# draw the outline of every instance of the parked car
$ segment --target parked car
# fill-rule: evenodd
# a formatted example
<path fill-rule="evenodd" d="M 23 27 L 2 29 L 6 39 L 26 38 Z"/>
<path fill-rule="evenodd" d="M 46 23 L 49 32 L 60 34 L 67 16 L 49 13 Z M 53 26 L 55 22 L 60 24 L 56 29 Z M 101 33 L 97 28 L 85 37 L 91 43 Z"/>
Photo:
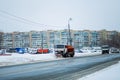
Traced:
<path fill-rule="evenodd" d="M 45 53 L 49 53 L 49 49 L 38 49 L 37 52 L 39 54 Z"/>
<path fill-rule="evenodd" d="M 27 48 L 16 48 L 16 51 L 21 54 L 27 53 L 28 52 Z"/>
<path fill-rule="evenodd" d="M 83 53 L 92 53 L 92 47 L 84 47 L 79 50 Z"/>
<path fill-rule="evenodd" d="M 110 47 L 110 52 L 113 53 L 120 53 L 120 50 L 116 48 L 112 47 L 111 49 Z"/>
<path fill-rule="evenodd" d="M 6 52 L 13 53 L 17 52 L 16 49 L 17 48 L 10 48 L 6 50 Z"/>
<path fill-rule="evenodd" d="M 6 52 L 6 50 L 5 49 L 1 49 L 0 52 L 0 54 L 5 54 Z"/>
<path fill-rule="evenodd" d="M 110 49 L 109 45 L 103 45 L 102 48 L 102 54 L 109 54 Z"/>
<path fill-rule="evenodd" d="M 102 53 L 102 51 L 101 47 L 92 47 L 92 53 Z"/>
<path fill-rule="evenodd" d="M 37 53 L 37 48 L 28 48 L 28 53 L 35 54 Z"/>

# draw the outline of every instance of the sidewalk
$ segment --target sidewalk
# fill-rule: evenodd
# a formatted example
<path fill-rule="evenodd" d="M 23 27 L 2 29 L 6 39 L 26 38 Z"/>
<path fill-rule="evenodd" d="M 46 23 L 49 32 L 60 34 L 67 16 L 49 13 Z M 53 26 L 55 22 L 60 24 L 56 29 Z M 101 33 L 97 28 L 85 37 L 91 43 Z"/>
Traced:
<path fill-rule="evenodd" d="M 120 80 L 120 60 L 119 63 L 111 66 L 99 71 L 89 75 L 82 77 L 84 78 L 77 79 L 80 80 Z"/>

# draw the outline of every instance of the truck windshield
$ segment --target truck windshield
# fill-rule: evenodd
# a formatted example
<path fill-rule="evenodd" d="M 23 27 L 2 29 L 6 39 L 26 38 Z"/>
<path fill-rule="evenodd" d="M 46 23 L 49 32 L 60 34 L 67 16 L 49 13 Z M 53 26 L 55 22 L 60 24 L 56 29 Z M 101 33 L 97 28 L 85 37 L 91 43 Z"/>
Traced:
<path fill-rule="evenodd" d="M 109 48 L 109 46 L 108 45 L 104 45 L 104 46 L 101 47 L 103 48 Z"/>
<path fill-rule="evenodd" d="M 64 45 L 56 45 L 53 47 L 58 48 L 64 48 L 66 46 Z"/>

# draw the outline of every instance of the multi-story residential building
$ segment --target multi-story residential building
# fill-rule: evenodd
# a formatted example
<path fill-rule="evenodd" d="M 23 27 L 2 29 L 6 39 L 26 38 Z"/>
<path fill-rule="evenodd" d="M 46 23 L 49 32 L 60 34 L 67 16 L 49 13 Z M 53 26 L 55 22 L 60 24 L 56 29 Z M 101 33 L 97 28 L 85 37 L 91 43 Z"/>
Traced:
<path fill-rule="evenodd" d="M 90 46 L 100 46 L 100 35 L 98 31 L 91 31 L 90 34 Z"/>
<path fill-rule="evenodd" d="M 40 36 L 41 32 L 39 31 L 31 31 L 30 34 L 30 47 L 36 48 L 41 47 L 41 39 L 40 41 L 41 38 L 41 34 Z"/>
<path fill-rule="evenodd" d="M 53 48 L 54 47 L 55 35 L 55 31 L 49 30 L 48 33 L 48 46 L 49 48 Z"/>
<path fill-rule="evenodd" d="M 65 38 L 60 36 L 64 34 L 61 34 L 64 32 L 62 31 L 54 31 L 50 30 L 49 32 L 48 30 L 48 46 L 49 48 L 53 48 L 55 46 L 53 45 L 60 44 L 64 44 L 66 42 L 63 42 L 64 39 Z"/>
<path fill-rule="evenodd" d="M 62 30 L 60 31 L 61 35 L 60 33 L 60 38 L 58 39 L 62 39 L 60 41 L 61 44 L 68 44 L 69 46 L 70 42 L 70 38 L 69 35 L 68 30 Z"/>
<path fill-rule="evenodd" d="M 1 32 L 0 33 L 0 49 L 4 48 L 3 47 L 3 34 L 5 33 Z"/>
<path fill-rule="evenodd" d="M 3 47 L 6 48 L 12 48 L 13 46 L 13 33 L 4 33 L 3 38 Z"/>
<path fill-rule="evenodd" d="M 88 30 L 84 30 L 86 31 L 83 31 L 84 42 L 83 46 L 90 46 L 90 31 Z"/>
<path fill-rule="evenodd" d="M 76 48 L 80 48 L 84 46 L 90 46 L 90 31 L 89 30 L 79 31 L 80 30 L 74 32 L 74 40 L 73 38 L 74 44 L 75 49 Z"/>
<path fill-rule="evenodd" d="M 13 32 L 13 47 L 16 48 L 24 48 L 22 47 L 26 48 L 30 46 L 29 32 Z"/>
<path fill-rule="evenodd" d="M 41 34 L 42 35 L 41 40 L 43 44 L 42 43 L 43 47 L 44 48 L 48 48 L 48 36 L 47 31 L 42 31 Z"/>
<path fill-rule="evenodd" d="M 55 46 L 53 45 L 60 44 L 69 44 L 69 37 L 68 30 L 64 29 L 66 30 L 54 31 L 50 30 L 52 31 L 48 31 L 48 42 L 50 43 L 48 43 L 50 48 L 53 48 Z"/>
<path fill-rule="evenodd" d="M 30 34 L 30 47 L 37 48 L 48 48 L 48 41 L 47 32 L 45 31 L 31 31 Z"/>
<path fill-rule="evenodd" d="M 73 39 L 74 43 L 74 47 L 79 49 L 79 48 L 83 46 L 83 36 L 81 35 L 82 31 L 74 31 L 74 35 Z"/>
<path fill-rule="evenodd" d="M 70 40 L 69 33 L 67 29 L 63 30 L 58 30 L 60 31 L 55 30 L 41 31 L 37 31 L 23 32 L 19 32 L 7 33 L 0 33 L 0 37 L 1 35 L 2 34 L 3 34 L 3 41 L 0 45 L 3 45 L 5 49 L 6 48 L 13 48 L 11 47 L 15 48 L 22 47 L 27 48 L 25 47 L 40 48 L 53 48 L 55 44 L 68 44 L 68 45 L 70 44 Z M 98 31 L 82 30 L 71 30 L 70 33 L 71 31 L 70 36 L 71 34 L 72 45 L 77 49 L 78 49 L 85 46 L 87 47 L 88 46 L 100 46 L 102 44 L 107 43 L 104 41 L 112 39 L 114 35 L 118 34 L 118 32 L 114 31 L 108 31 L 104 30 Z"/>

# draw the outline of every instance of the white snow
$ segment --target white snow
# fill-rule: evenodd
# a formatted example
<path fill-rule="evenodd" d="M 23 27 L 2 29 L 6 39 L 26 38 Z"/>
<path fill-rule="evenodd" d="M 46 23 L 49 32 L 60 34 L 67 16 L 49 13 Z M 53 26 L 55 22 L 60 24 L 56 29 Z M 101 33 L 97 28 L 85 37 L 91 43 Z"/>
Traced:
<path fill-rule="evenodd" d="M 92 74 L 91 74 L 77 80 L 120 80 L 120 61 L 119 63 L 106 68 L 102 70 L 96 72 Z"/>
<path fill-rule="evenodd" d="M 91 56 L 96 55 L 100 55 L 102 53 L 75 53 L 75 57 L 79 57 L 82 56 L 80 57 L 85 56 Z"/>
<path fill-rule="evenodd" d="M 65 59 L 63 58 L 58 58 L 54 55 L 56 54 L 51 53 L 47 54 L 32 54 L 26 53 L 24 54 L 12 53 L 11 57 L 10 55 L 6 56 L 2 56 L 1 54 L 0 59 L 0 66 L 6 66 L 10 65 L 23 64 L 29 63 L 40 62 L 47 61 L 56 60 Z M 94 73 L 86 76 L 79 79 L 77 80 L 120 80 L 120 75 L 119 77 L 120 73 L 120 62 L 117 64 L 113 65 L 109 67 Z M 102 53 L 75 53 L 75 57 L 86 56 L 100 55 Z M 9 54 L 8 52 L 7 54 Z"/>
<path fill-rule="evenodd" d="M 28 63 L 37 62 L 40 61 L 38 62 L 44 61 L 57 60 L 59 59 L 57 58 L 56 57 L 54 54 L 31 54 L 27 53 L 23 54 L 13 53 L 12 54 L 11 56 L 7 55 L 9 56 L 0 56 L 0 66 L 5 66 L 10 65 L 21 64 Z"/>
<path fill-rule="evenodd" d="M 19 64 L 31 63 L 38 62 L 49 61 L 54 60 L 58 60 L 63 59 L 65 58 L 57 58 L 54 53 L 44 54 L 32 54 L 26 53 L 22 54 L 16 53 L 12 53 L 11 57 L 10 55 L 6 56 L 2 56 L 1 54 L 0 59 L 0 66 L 14 65 Z M 75 53 L 75 57 L 77 57 L 82 56 L 80 57 L 84 56 L 87 56 L 98 55 L 101 53 Z M 8 52 L 7 54 L 9 54 Z"/>

